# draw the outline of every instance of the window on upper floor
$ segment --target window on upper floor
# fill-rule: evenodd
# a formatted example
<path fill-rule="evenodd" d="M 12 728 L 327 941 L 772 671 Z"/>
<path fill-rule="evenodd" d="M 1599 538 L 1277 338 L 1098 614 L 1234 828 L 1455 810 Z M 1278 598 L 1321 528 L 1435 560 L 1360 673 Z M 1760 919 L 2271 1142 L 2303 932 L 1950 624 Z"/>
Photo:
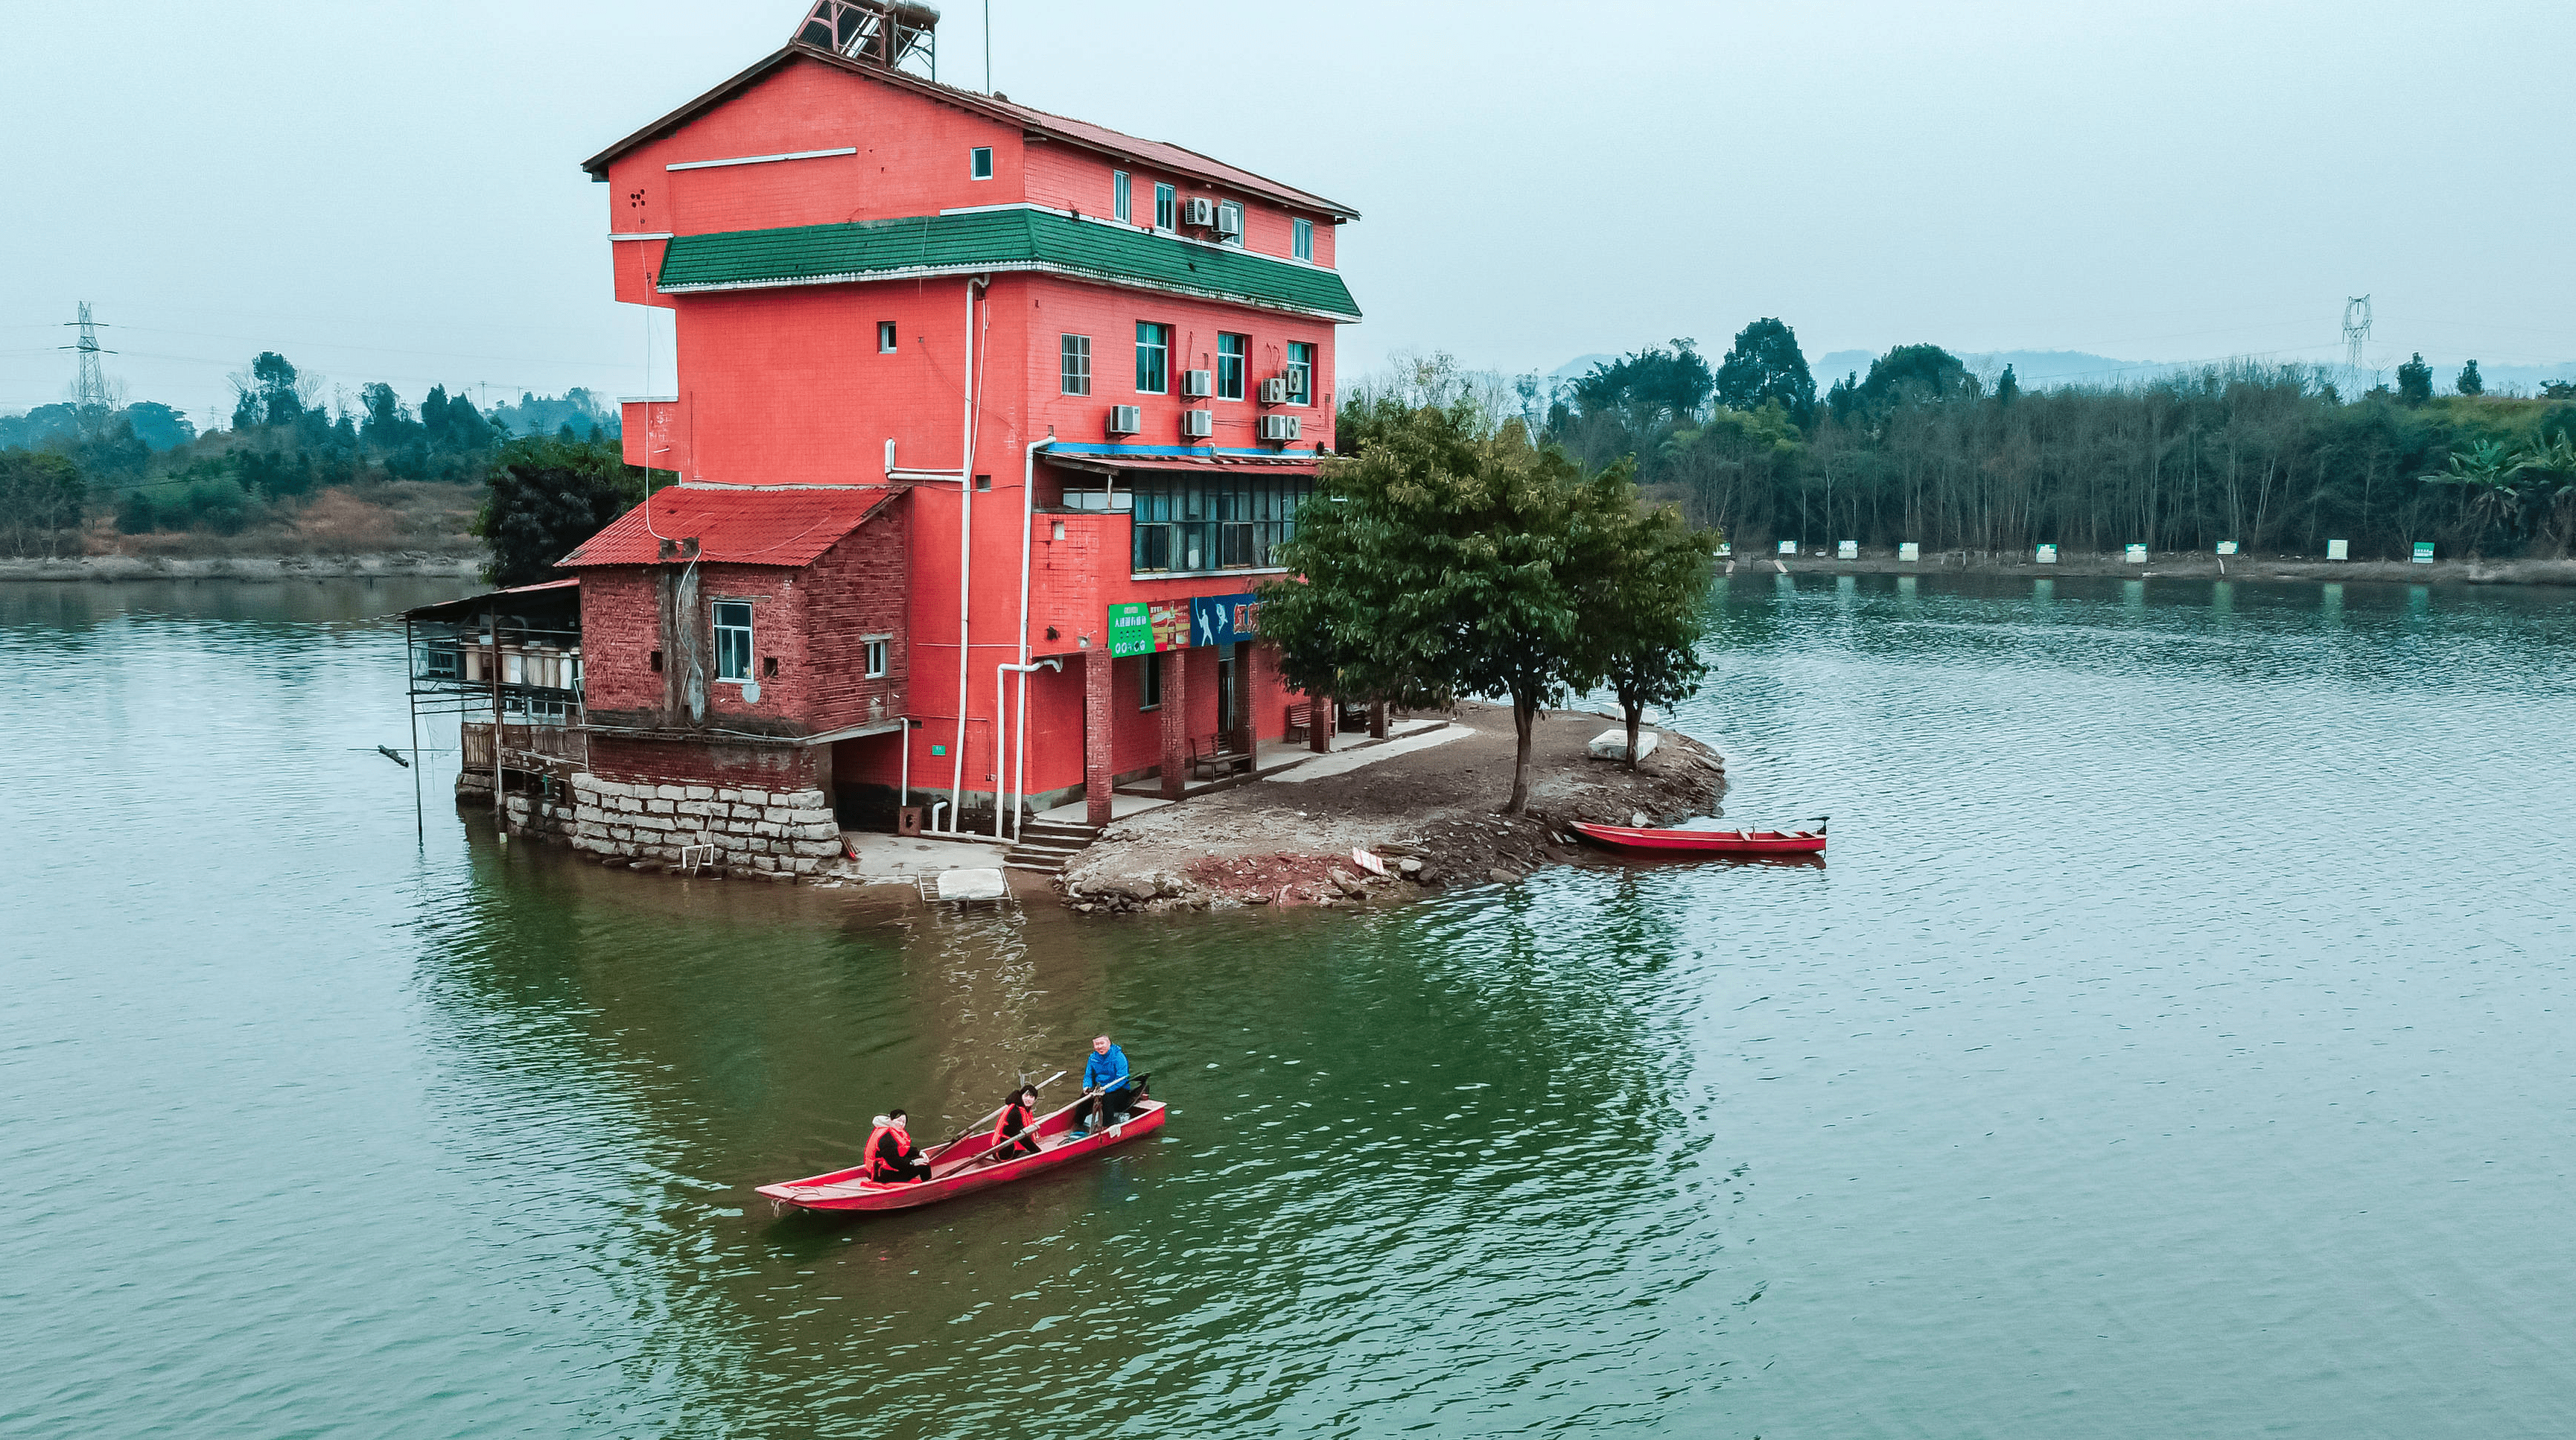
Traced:
<path fill-rule="evenodd" d="M 1294 536 L 1297 511 L 1311 493 L 1311 481 L 1255 476 L 1212 481 L 1139 479 L 1125 498 L 1130 499 L 1132 571 L 1184 573 L 1226 569 L 1273 568 L 1276 547 Z"/>
<path fill-rule="evenodd" d="M 1290 342 L 1286 345 L 1286 360 L 1285 371 L 1287 403 L 1300 406 L 1312 404 L 1315 347 L 1312 343 Z"/>
<path fill-rule="evenodd" d="M 865 678 L 884 678 L 888 672 L 888 638 L 880 637 L 863 640 L 863 662 Z"/>
<path fill-rule="evenodd" d="M 715 602 L 712 608 L 717 668 L 716 679 L 720 681 L 747 682 L 751 680 L 753 647 L 752 606 L 749 602 Z"/>
<path fill-rule="evenodd" d="M 1243 246 L 1244 208 L 1239 202 L 1223 201 L 1218 204 L 1218 231 L 1221 242 L 1238 247 Z"/>
<path fill-rule="evenodd" d="M 1292 253 L 1294 258 L 1311 262 L 1313 258 L 1313 223 L 1300 217 L 1292 222 Z"/>
<path fill-rule="evenodd" d="M 1215 380 L 1216 398 L 1239 401 L 1245 398 L 1245 382 L 1248 347 L 1248 336 L 1219 332 Z"/>
<path fill-rule="evenodd" d="M 879 322 L 877 329 L 878 351 L 882 354 L 896 353 L 899 348 L 897 322 Z"/>
<path fill-rule="evenodd" d="M 1137 394 L 1168 394 L 1169 382 L 1168 360 L 1170 327 L 1158 323 L 1138 322 L 1136 329 L 1136 356 L 1135 387 Z"/>
<path fill-rule="evenodd" d="M 1174 186 L 1158 183 L 1155 187 L 1154 228 L 1167 232 L 1176 230 L 1178 217 L 1177 210 L 1177 192 Z"/>
<path fill-rule="evenodd" d="M 1065 333 L 1061 336 L 1060 357 L 1060 393 L 1070 396 L 1089 396 L 1092 392 L 1092 362 L 1090 337 Z"/>
<path fill-rule="evenodd" d="M 1114 216 L 1118 221 L 1132 223 L 1131 177 L 1127 171 L 1113 171 L 1113 198 Z"/>
<path fill-rule="evenodd" d="M 970 152 L 970 178 L 978 181 L 991 179 L 993 175 L 993 150 L 989 147 L 973 147 Z"/>

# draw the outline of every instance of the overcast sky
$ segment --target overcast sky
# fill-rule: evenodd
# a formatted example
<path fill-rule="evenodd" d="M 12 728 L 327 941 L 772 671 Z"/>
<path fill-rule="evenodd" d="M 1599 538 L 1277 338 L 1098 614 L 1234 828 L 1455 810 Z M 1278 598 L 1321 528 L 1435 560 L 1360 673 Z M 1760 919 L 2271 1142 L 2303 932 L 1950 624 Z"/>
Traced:
<path fill-rule="evenodd" d="M 992 84 L 1017 100 L 1208 152 L 1358 208 L 1339 255 L 1368 322 L 1342 332 L 1346 373 L 1415 347 L 1514 372 L 1688 335 L 1715 351 L 1749 318 L 1782 316 L 1810 354 L 1928 340 L 1960 350 L 2069 347 L 2134 359 L 2333 358 L 2344 297 L 2372 293 L 2380 364 L 2414 351 L 2497 364 L 2576 360 L 2575 192 L 2566 182 L 2576 7 L 2561 3 L 2213 3 L 1391 4 L 1381 0 L 1248 4 L 993 0 Z M 434 6 L 129 1 L 13 9 L 0 110 L 0 412 L 66 399 L 74 302 L 93 300 L 131 398 L 228 409 L 227 373 L 268 347 L 346 387 L 383 378 L 414 399 L 431 384 L 640 392 L 644 325 L 609 299 L 606 193 L 577 162 L 776 47 L 803 13 L 802 0 L 481 0 Z M 981 3 L 947 4 L 941 79 L 983 88 Z"/>

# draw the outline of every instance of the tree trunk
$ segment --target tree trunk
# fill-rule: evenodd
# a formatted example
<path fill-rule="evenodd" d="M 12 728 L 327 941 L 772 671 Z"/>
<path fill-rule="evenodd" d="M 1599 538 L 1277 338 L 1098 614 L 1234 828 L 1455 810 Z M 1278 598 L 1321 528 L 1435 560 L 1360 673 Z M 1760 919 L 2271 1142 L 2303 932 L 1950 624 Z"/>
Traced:
<path fill-rule="evenodd" d="M 1513 709 L 1517 743 L 1515 766 L 1511 794 L 1503 814 L 1519 814 L 1524 812 L 1528 793 L 1527 771 L 1530 759 L 1536 706 L 1533 698 L 1515 690 L 1513 697 Z"/>
<path fill-rule="evenodd" d="M 1626 766 L 1632 773 L 1638 768 L 1638 748 L 1643 706 L 1622 696 L 1621 701 L 1626 723 Z"/>

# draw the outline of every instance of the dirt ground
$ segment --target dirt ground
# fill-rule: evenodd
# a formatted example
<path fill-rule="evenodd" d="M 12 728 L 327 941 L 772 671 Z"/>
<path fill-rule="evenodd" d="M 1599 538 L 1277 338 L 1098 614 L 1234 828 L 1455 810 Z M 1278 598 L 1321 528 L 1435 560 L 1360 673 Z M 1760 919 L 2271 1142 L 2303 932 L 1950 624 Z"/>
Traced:
<path fill-rule="evenodd" d="M 1509 708 L 1465 703 L 1448 719 L 1472 734 L 1302 783 L 1274 777 L 1204 794 L 1119 821 L 1056 878 L 1057 891 L 1079 912 L 1100 913 L 1266 904 L 1342 904 L 1401 898 L 1440 886 L 1518 880 L 1542 864 L 1573 858 L 1576 842 L 1560 828 L 1567 821 L 1670 823 L 1712 812 L 1724 786 L 1723 758 L 1687 737 L 1652 726 L 1662 743 L 1636 771 L 1586 755 L 1588 741 L 1619 723 L 1593 713 L 1556 711 L 1542 715 L 1534 728 L 1528 815 L 1499 815 L 1510 794 L 1515 741 Z M 1364 847 L 1387 862 L 1388 877 L 1372 876 L 1350 856 L 1353 847 Z"/>

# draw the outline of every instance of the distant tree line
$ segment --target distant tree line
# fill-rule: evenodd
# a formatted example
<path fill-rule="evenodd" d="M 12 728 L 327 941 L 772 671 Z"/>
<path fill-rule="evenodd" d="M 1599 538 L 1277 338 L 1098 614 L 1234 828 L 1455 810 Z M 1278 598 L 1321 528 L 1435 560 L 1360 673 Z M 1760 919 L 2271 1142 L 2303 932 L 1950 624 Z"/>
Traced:
<path fill-rule="evenodd" d="M 1556 445 L 1587 470 L 1629 460 L 1644 492 L 1747 544 L 1918 541 L 1928 550 L 2010 551 L 2042 542 L 2095 552 L 2143 542 L 2154 549 L 2199 549 L 2232 539 L 2253 552 L 2319 554 L 2328 538 L 2351 540 L 2355 554 L 2399 553 L 2410 540 L 2431 539 L 2458 553 L 2563 555 L 2576 541 L 2576 473 L 2568 451 L 2576 426 L 2576 386 L 2551 384 L 2538 398 L 2488 396 L 2473 360 L 2444 395 L 2419 354 L 2397 371 L 2396 385 L 2349 397 L 2318 367 L 2232 364 L 2134 386 L 2023 390 L 2010 368 L 1987 381 L 1938 345 L 1900 345 L 1819 392 L 1789 325 L 1765 318 L 1745 327 L 1715 367 L 1687 339 L 1638 351 L 1553 388 L 1532 377 L 1487 389 L 1487 408 L 1519 415 L 1539 443 Z M 1353 388 L 1356 405 L 1456 370 L 1441 356 L 1416 375 Z"/>
<path fill-rule="evenodd" d="M 129 535 L 178 529 L 232 535 L 261 521 L 290 514 L 310 497 L 331 487 L 399 480 L 485 484 L 505 461 L 520 475 L 548 470 L 619 470 L 615 412 L 578 387 L 559 397 L 529 394 L 489 410 L 478 409 L 463 391 L 434 386 L 415 411 L 382 381 L 358 388 L 355 407 L 323 403 L 316 380 L 278 353 L 262 351 L 233 381 L 235 396 L 230 428 L 201 435 L 181 413 L 152 401 L 104 409 L 55 404 L 0 420 L 0 541 L 14 554 L 78 554 L 83 526 L 102 514 Z"/>

